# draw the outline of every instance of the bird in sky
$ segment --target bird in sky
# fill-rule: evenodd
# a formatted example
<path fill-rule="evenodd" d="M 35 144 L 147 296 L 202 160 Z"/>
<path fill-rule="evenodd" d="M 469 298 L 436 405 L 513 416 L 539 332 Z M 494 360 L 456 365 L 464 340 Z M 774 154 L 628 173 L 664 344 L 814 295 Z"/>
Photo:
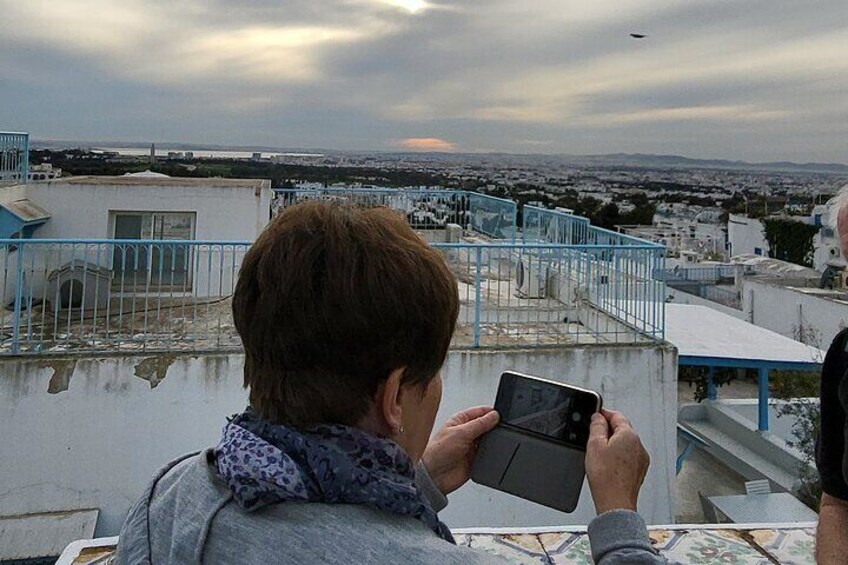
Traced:
<path fill-rule="evenodd" d="M 630 37 L 637 39 L 642 39 L 648 37 L 646 34 L 634 33 L 630 33 Z"/>

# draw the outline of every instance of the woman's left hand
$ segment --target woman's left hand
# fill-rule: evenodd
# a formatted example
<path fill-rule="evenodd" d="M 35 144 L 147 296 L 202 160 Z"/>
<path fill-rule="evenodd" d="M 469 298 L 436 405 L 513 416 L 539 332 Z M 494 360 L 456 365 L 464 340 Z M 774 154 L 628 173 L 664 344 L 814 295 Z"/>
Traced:
<path fill-rule="evenodd" d="M 490 407 L 480 406 L 467 409 L 452 416 L 430 441 L 422 457 L 422 461 L 430 477 L 443 494 L 447 495 L 460 487 L 468 481 L 476 452 L 476 444 L 480 437 L 494 428 L 499 420 L 499 414 Z"/>

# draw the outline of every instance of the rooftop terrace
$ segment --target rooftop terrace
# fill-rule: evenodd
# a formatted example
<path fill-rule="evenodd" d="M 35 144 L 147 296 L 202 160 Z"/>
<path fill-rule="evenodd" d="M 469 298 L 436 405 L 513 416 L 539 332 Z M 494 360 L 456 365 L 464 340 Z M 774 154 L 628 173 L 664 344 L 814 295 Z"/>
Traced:
<path fill-rule="evenodd" d="M 560 345 L 591 343 L 638 343 L 664 337 L 664 282 L 656 274 L 662 267 L 663 247 L 592 226 L 586 219 L 560 211 L 524 206 L 520 229 L 515 202 L 479 194 L 448 190 L 329 189 L 321 190 L 277 190 L 275 212 L 309 198 L 351 200 L 364 205 L 386 205 L 404 214 L 409 222 L 445 259 L 457 277 L 461 306 L 454 347 L 502 347 Z M 116 352 L 223 351 L 240 349 L 229 306 L 242 259 L 251 241 L 10 239 L 0 241 L 0 296 L 6 309 L 0 311 L 0 355 L 43 355 L 73 352 Z"/>

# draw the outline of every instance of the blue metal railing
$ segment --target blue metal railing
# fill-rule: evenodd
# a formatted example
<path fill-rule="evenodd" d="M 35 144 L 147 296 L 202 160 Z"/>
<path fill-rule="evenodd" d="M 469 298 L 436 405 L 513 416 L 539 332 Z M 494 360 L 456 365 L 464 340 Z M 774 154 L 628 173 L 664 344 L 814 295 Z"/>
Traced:
<path fill-rule="evenodd" d="M 114 350 L 121 351 L 216 350 L 240 347 L 240 342 L 232 326 L 232 320 L 226 300 L 233 292 L 242 257 L 250 244 L 246 242 L 205 241 L 9 239 L 0 241 L 0 297 L 4 301 L 0 310 L 0 353 L 6 355 Z"/>
<path fill-rule="evenodd" d="M 514 240 L 516 231 L 517 205 L 511 200 L 465 191 L 434 189 L 349 188 L 296 188 L 274 190 L 277 196 L 275 204 L 278 211 L 301 201 L 312 199 L 332 199 L 343 200 L 366 206 L 386 206 L 405 213 L 409 224 L 415 229 L 421 230 L 443 228 L 450 224 L 458 225 L 467 230 L 472 230 L 496 239 Z"/>
<path fill-rule="evenodd" d="M 522 212 L 522 238 L 525 243 L 536 242 L 559 243 L 569 245 L 589 245 L 650 247 L 656 249 L 664 249 L 664 246 L 631 236 L 591 225 L 589 219 L 556 209 L 548 209 L 530 205 L 524 205 Z"/>
<path fill-rule="evenodd" d="M 465 192 L 469 201 L 470 223 L 469 228 L 496 239 L 515 241 L 517 226 L 517 204 L 513 201 L 479 193 Z"/>
<path fill-rule="evenodd" d="M 605 245 L 573 245 L 530 243 L 431 243 L 433 247 L 441 251 L 457 277 L 461 302 L 458 333 L 460 339 L 467 338 L 472 346 L 551 345 L 591 341 L 614 342 L 633 342 L 647 338 L 664 339 L 665 301 L 665 284 L 652 277 L 652 272 L 662 264 L 664 248 L 649 245 L 620 247 Z"/>
<path fill-rule="evenodd" d="M 29 135 L 26 133 L 4 132 L 0 132 L 0 184 L 13 183 L 24 183 L 27 181 L 29 166 Z"/>
<path fill-rule="evenodd" d="M 203 351 L 240 350 L 240 341 L 233 324 L 230 303 L 241 262 L 250 242 L 212 241 L 10 239 L 0 241 L 0 299 L 0 355 L 29 355 L 105 351 Z M 664 337 L 664 281 L 651 276 L 662 262 L 664 248 L 652 245 L 567 245 L 556 243 L 503 242 L 487 243 L 433 243 L 457 277 L 461 309 L 453 345 L 478 347 L 570 344 L 597 341 L 626 343 Z"/>

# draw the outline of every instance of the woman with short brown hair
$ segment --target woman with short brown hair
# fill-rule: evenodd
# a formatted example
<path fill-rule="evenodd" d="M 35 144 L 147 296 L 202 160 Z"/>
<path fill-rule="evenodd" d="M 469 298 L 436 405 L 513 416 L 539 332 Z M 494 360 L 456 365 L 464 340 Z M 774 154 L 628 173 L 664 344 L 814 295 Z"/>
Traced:
<path fill-rule="evenodd" d="M 430 437 L 442 394 L 441 371 L 455 326 L 459 307 L 456 281 L 441 257 L 413 232 L 401 215 L 384 208 L 361 208 L 335 202 L 313 201 L 288 208 L 270 224 L 244 257 L 233 302 L 234 319 L 245 348 L 244 384 L 250 391 L 250 407 L 229 421 L 216 448 L 186 456 L 165 467 L 130 512 L 120 536 L 116 563 L 318 563 L 347 564 L 422 563 L 461 564 L 497 562 L 497 557 L 454 545 L 451 532 L 436 514 L 447 504 L 445 496 L 468 481 L 477 439 L 496 425 L 499 417 L 490 407 L 472 408 L 454 416 L 431 441 Z M 647 467 L 647 455 L 626 420 L 618 414 L 595 415 L 586 466 L 597 509 L 606 513 L 589 527 L 596 559 L 608 564 L 625 557 L 628 563 L 657 561 L 634 505 Z"/>

